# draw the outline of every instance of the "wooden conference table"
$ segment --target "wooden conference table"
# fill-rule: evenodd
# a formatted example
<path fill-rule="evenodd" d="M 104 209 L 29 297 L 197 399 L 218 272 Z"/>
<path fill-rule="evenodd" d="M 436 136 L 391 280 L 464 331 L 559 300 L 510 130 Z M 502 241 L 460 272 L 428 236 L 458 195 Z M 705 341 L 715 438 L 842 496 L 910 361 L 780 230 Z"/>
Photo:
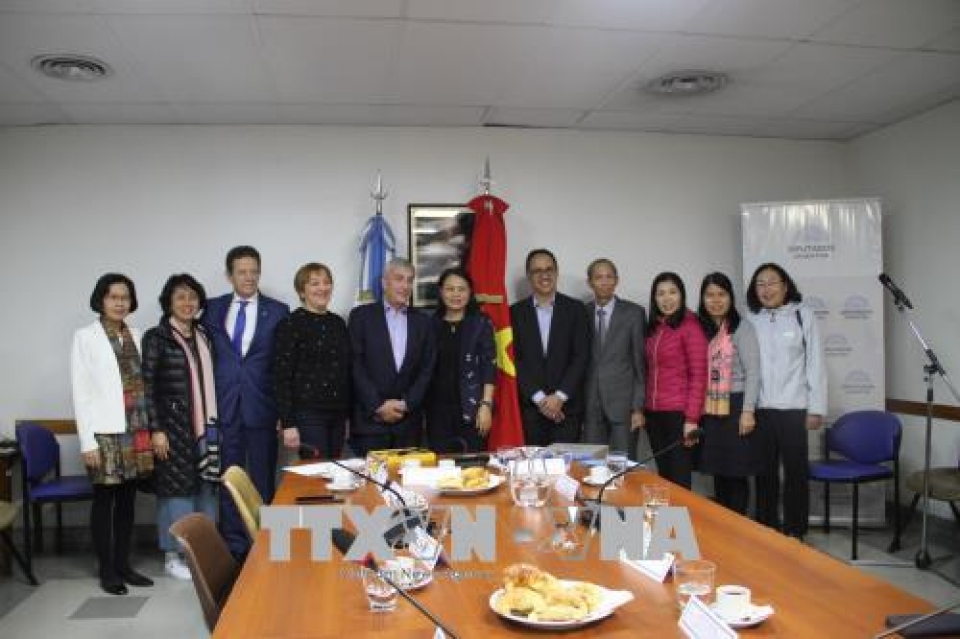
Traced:
<path fill-rule="evenodd" d="M 774 532 L 717 505 L 700 496 L 670 484 L 670 504 L 688 507 L 702 556 L 717 563 L 717 584 L 734 583 L 751 587 L 755 603 L 772 603 L 777 613 L 758 627 L 739 631 L 743 637 L 871 637 L 883 629 L 886 615 L 930 611 L 932 605 L 797 541 Z M 573 561 L 539 548 L 552 530 L 550 517 L 541 510 L 513 507 L 507 485 L 480 496 L 454 498 L 427 494 L 432 504 L 469 503 L 497 506 L 497 562 L 454 562 L 462 578 L 438 572 L 430 585 L 412 594 L 464 639 L 524 636 L 562 636 L 515 625 L 498 617 L 488 606 L 489 595 L 501 585 L 502 568 L 517 561 L 532 563 L 562 578 L 590 581 L 612 589 L 632 591 L 636 598 L 602 621 L 561 635 L 584 637 L 681 637 L 671 581 L 659 584 L 620 562 L 599 560 L 599 539 L 595 537 L 585 561 Z M 311 561 L 308 530 L 293 531 L 290 562 L 271 562 L 268 558 L 269 533 L 261 530 L 213 635 L 218 638 L 261 637 L 350 637 L 384 635 L 393 638 L 432 638 L 432 624 L 402 598 L 394 612 L 370 614 L 360 580 L 345 575 L 354 573 L 356 564 L 344 562 L 334 548 L 329 562 Z M 273 504 L 292 505 L 297 495 L 324 493 L 324 481 L 286 473 Z M 640 504 L 640 484 L 663 481 L 647 471 L 629 474 L 627 488 L 605 493 L 605 501 L 633 505 Z M 370 484 L 349 497 L 348 503 L 373 506 L 383 502 Z M 520 528 L 537 531 L 529 543 L 515 543 L 513 533 Z M 554 491 L 552 505 L 565 505 Z"/>

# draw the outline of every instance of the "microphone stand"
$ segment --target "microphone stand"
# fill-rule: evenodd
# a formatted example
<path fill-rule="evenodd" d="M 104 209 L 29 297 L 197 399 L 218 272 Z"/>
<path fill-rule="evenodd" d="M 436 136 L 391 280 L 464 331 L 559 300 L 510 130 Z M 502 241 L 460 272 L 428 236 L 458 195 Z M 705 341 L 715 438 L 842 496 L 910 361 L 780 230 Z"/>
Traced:
<path fill-rule="evenodd" d="M 938 374 L 957 402 L 960 403 L 960 394 L 953 385 L 947 373 L 940 363 L 936 354 L 923 337 L 917 325 L 911 317 L 913 306 L 902 291 L 899 290 L 885 274 L 881 274 L 880 280 L 893 294 L 893 301 L 900 313 L 904 315 L 915 337 L 920 344 L 927 358 L 927 363 L 923 366 L 924 380 L 926 387 L 926 418 L 924 464 L 922 488 L 922 523 L 920 547 L 915 558 L 916 567 L 922 570 L 929 569 L 932 563 L 928 548 L 929 480 L 931 461 L 934 392 L 934 376 Z M 910 308 L 910 314 L 906 311 Z"/>
<path fill-rule="evenodd" d="M 361 563 L 364 567 L 375 572 L 388 584 L 396 590 L 398 594 L 412 605 L 435 625 L 439 628 L 451 639 L 458 639 L 458 635 L 433 614 L 415 598 L 407 592 L 383 571 L 379 571 L 378 567 L 374 558 L 369 556 Z M 350 532 L 341 528 L 337 528 L 332 531 L 333 543 L 345 556 L 356 537 Z"/>

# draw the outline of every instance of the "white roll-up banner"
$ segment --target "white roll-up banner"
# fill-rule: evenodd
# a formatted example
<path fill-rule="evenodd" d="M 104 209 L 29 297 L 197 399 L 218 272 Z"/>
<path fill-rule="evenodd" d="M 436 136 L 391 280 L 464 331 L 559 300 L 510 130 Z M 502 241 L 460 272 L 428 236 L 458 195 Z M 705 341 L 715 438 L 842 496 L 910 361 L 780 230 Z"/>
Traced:
<path fill-rule="evenodd" d="M 742 225 L 744 291 L 756 267 L 763 263 L 774 262 L 782 266 L 795 281 L 803 297 L 803 304 L 812 309 L 819 323 L 828 371 L 828 425 L 844 412 L 860 409 L 885 409 L 885 393 L 882 288 L 877 279 L 882 270 L 881 209 L 879 199 L 863 199 L 752 203 L 741 205 Z M 884 520 L 884 485 L 868 484 L 861 487 L 859 520 L 863 524 L 882 524 Z M 851 521 L 851 492 L 849 487 L 831 486 L 831 522 L 843 523 Z M 821 487 L 815 483 L 811 485 L 811 520 L 822 521 L 823 504 Z M 823 455 L 823 430 L 810 434 L 810 452 L 812 459 Z"/>

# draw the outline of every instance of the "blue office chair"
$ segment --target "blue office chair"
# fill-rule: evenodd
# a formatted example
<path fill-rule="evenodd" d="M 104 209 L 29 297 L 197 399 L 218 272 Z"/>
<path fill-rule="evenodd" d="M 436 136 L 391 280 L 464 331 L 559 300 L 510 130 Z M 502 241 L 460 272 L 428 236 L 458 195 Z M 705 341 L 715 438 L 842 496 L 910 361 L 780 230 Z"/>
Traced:
<path fill-rule="evenodd" d="M 57 552 L 62 551 L 62 503 L 89 500 L 93 498 L 93 487 L 87 475 L 61 476 L 60 448 L 55 436 L 50 430 L 34 422 L 17 422 L 15 431 L 21 454 L 23 515 L 24 525 L 24 554 L 28 570 L 32 571 L 32 542 L 36 544 L 37 551 L 42 551 L 43 542 L 42 517 L 41 507 L 45 504 L 55 504 L 57 517 Z M 31 532 L 31 510 L 37 527 Z"/>
<path fill-rule="evenodd" d="M 826 447 L 827 459 L 810 463 L 810 480 L 824 482 L 824 531 L 830 533 L 830 484 L 835 483 L 851 484 L 853 493 L 852 526 L 852 560 L 857 560 L 859 484 L 882 481 L 892 478 L 894 482 L 894 509 L 895 535 L 890 547 L 891 552 L 900 549 L 899 485 L 899 452 L 901 440 L 901 423 L 898 417 L 885 411 L 865 410 L 847 413 L 840 417 L 826 433 Z M 841 455 L 845 459 L 829 459 L 831 451 Z M 885 462 L 892 462 L 892 469 L 884 465 Z"/>

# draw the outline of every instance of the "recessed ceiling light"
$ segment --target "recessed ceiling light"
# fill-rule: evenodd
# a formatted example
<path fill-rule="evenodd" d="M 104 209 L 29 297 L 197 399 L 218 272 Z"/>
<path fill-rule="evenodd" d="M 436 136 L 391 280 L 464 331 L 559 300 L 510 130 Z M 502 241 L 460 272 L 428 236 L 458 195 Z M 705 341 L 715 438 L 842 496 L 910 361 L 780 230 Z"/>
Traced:
<path fill-rule="evenodd" d="M 113 72 L 108 64 L 92 56 L 72 54 L 49 54 L 34 57 L 31 61 L 31 66 L 37 71 L 42 74 L 55 79 L 80 82 L 93 82 L 110 76 Z"/>
<path fill-rule="evenodd" d="M 725 73 L 697 70 L 689 70 L 668 73 L 647 83 L 645 89 L 650 92 L 662 94 L 687 96 L 704 94 L 718 90 L 728 84 L 729 78 Z"/>

